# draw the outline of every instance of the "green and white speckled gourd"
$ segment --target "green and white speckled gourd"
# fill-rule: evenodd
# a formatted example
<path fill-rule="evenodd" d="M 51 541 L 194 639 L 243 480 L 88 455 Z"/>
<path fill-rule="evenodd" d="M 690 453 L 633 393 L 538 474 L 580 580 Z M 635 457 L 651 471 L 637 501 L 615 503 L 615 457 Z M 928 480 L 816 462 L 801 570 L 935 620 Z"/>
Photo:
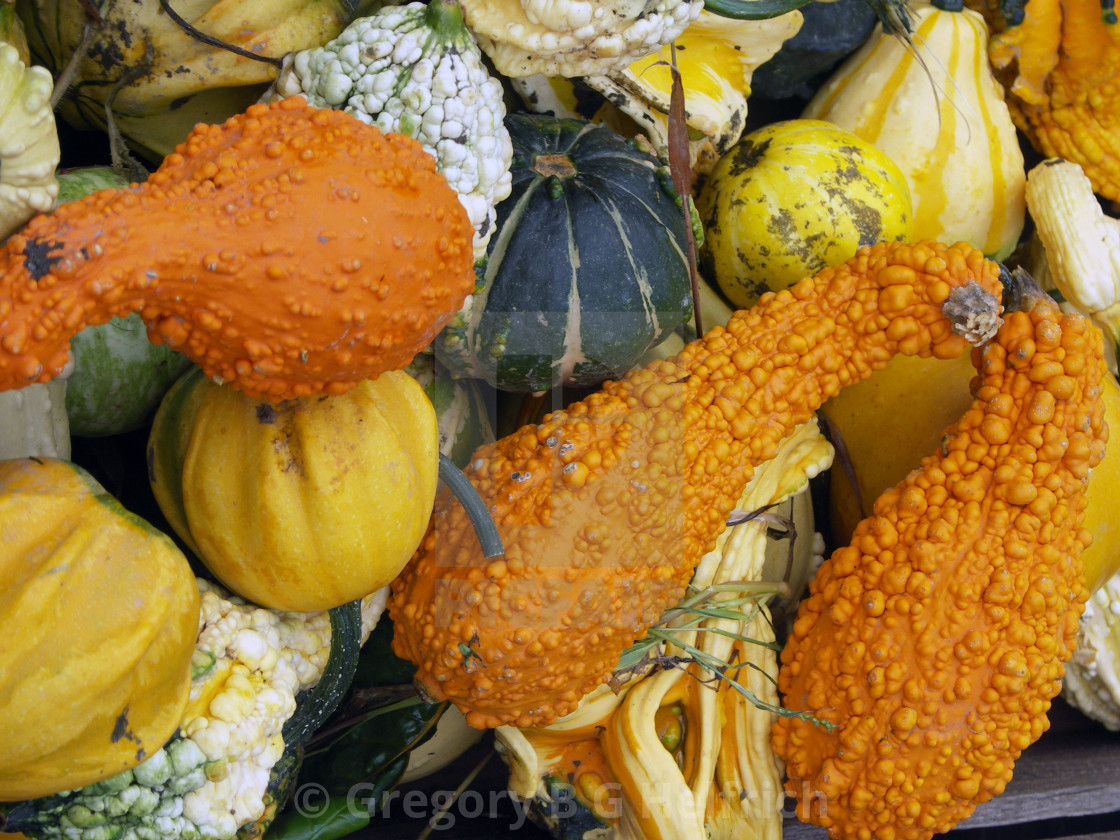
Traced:
<path fill-rule="evenodd" d="M 352 22 L 337 38 L 320 47 L 290 54 L 264 100 L 303 94 L 313 106 L 339 108 L 384 131 L 402 133 L 417 139 L 437 161 L 437 168 L 459 195 L 475 229 L 474 245 L 476 257 L 482 256 L 494 227 L 495 205 L 509 194 L 511 146 L 503 121 L 505 110 L 501 83 L 491 75 L 456 3 L 437 0 L 387 7 Z"/>

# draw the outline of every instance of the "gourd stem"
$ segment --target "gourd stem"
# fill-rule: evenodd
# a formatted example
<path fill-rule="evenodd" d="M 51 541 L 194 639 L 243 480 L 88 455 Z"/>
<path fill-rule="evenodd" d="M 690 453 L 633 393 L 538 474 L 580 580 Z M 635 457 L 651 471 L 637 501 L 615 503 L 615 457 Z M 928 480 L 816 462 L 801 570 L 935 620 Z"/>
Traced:
<path fill-rule="evenodd" d="M 1037 304 L 1043 302 L 1056 306 L 1053 300 L 1034 278 L 1022 267 L 1017 267 L 1013 270 L 1009 270 L 1004 264 L 1000 263 L 1000 281 L 1003 287 L 1002 298 L 1002 305 L 1005 312 L 1019 311 L 1031 311 Z"/>
<path fill-rule="evenodd" d="M 480 542 L 484 556 L 488 559 L 501 556 L 505 553 L 503 545 L 495 524 L 485 504 L 475 488 L 460 469 L 444 453 L 439 454 L 439 476 L 462 505 Z"/>
<path fill-rule="evenodd" d="M 768 19 L 780 16 L 808 4 L 809 0 L 705 0 L 704 7 L 707 12 L 723 17 L 742 20 L 759 20 Z"/>
<path fill-rule="evenodd" d="M 932 5 L 940 10 L 948 12 L 959 12 L 963 10 L 964 6 L 963 0 L 931 0 L 931 5 Z"/>

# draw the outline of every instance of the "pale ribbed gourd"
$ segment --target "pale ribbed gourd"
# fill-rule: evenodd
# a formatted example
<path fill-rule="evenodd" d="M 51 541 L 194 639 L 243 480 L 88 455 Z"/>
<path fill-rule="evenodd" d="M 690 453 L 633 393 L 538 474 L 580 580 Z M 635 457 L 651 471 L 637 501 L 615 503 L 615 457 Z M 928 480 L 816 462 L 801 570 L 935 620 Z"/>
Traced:
<path fill-rule="evenodd" d="M 996 259 L 1005 259 L 1017 244 L 1025 218 L 1025 167 L 1015 128 L 1001 88 L 993 76 L 987 59 L 988 28 L 981 15 L 969 10 L 950 10 L 951 0 L 937 4 L 914 4 L 912 45 L 878 25 L 867 43 L 844 63 L 818 91 L 801 116 L 833 122 L 879 147 L 902 169 L 908 181 L 913 206 L 915 239 L 932 238 L 948 243 L 964 240 Z"/>

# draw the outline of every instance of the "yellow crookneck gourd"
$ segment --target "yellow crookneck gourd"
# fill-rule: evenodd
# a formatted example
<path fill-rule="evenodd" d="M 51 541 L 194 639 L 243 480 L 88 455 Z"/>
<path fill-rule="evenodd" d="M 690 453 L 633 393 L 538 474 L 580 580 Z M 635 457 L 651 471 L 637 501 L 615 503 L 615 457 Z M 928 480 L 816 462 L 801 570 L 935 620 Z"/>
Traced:
<path fill-rule="evenodd" d="M 832 75 L 810 102 L 801 116 L 833 122 L 882 149 L 904 172 L 910 188 L 914 219 L 913 238 L 935 238 L 948 244 L 963 239 L 995 259 L 1005 259 L 1016 246 L 1025 221 L 1024 160 L 1003 91 L 993 76 L 987 58 L 988 29 L 981 14 L 968 10 L 950 10 L 950 0 L 937 4 L 915 3 L 912 11 L 913 35 L 907 40 L 878 24 L 870 40 Z"/>

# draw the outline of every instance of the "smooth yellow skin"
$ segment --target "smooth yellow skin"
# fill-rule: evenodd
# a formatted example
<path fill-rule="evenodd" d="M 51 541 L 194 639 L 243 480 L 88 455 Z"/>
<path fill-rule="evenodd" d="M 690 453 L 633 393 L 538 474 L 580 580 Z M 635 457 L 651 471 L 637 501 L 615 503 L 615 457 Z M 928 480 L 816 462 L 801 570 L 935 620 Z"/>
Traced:
<path fill-rule="evenodd" d="M 1120 486 L 1120 386 L 1115 378 L 1107 377 L 1104 382 L 1105 416 L 1111 433 L 1102 461 L 1094 468 L 1089 481 L 1084 526 L 1093 535 L 1093 543 L 1084 550 L 1082 557 L 1085 568 L 1086 584 L 1090 592 L 1096 591 L 1115 574 L 1120 573 L 1120 522 L 1116 515 L 1115 492 Z"/>
<path fill-rule="evenodd" d="M 161 405 L 153 426 L 151 446 L 155 495 L 172 525 L 224 585 L 254 603 L 275 609 L 309 611 L 331 608 L 366 595 L 389 583 L 407 562 L 424 534 L 433 506 L 438 474 L 438 430 L 435 411 L 420 385 L 403 371 L 389 371 L 341 396 L 314 396 L 270 404 L 195 375 L 179 382 Z"/>
<path fill-rule="evenodd" d="M 765 291 L 780 291 L 828 266 L 839 264 L 853 255 L 859 247 L 883 241 L 903 241 L 911 238 L 911 199 L 904 174 L 885 153 L 850 132 L 820 120 L 796 119 L 770 124 L 745 136 L 719 160 L 696 200 L 705 235 L 700 257 L 705 277 L 716 283 L 736 308 L 750 308 Z"/>
<path fill-rule="evenodd" d="M 1007 259 L 1018 243 L 1025 219 L 1025 163 L 1011 114 L 987 59 L 989 32 L 981 15 L 971 10 L 945 11 L 920 1 L 912 6 L 915 47 L 878 26 L 866 43 L 833 73 L 802 112 L 803 117 L 826 120 L 854 133 L 881 150 L 897 164 L 908 181 L 914 212 L 913 237 L 936 239 L 948 243 L 965 240 L 996 260 Z"/>
<path fill-rule="evenodd" d="M 966 411 L 972 400 L 969 388 L 975 370 L 967 354 L 951 361 L 898 356 L 868 379 L 850 386 L 826 403 L 822 410 L 840 435 L 855 471 L 866 514 L 882 492 L 895 485 L 937 448 L 942 432 Z M 1115 515 L 1114 493 L 1120 486 L 1120 387 L 1114 377 L 1104 378 L 1105 414 L 1111 434 L 1103 459 L 1090 474 L 1084 526 L 1094 537 L 1082 554 L 1087 586 L 1092 593 L 1120 569 L 1120 522 Z M 835 543 L 845 545 L 862 516 L 856 494 L 838 455 L 832 467 L 830 483 L 830 522 Z"/>
<path fill-rule="evenodd" d="M 199 598 L 195 578 L 185 557 L 166 536 L 123 509 L 82 468 L 60 459 L 25 458 L 0 461 L 0 660 L 0 801 L 20 801 L 87 785 L 132 768 L 162 747 L 178 727 L 190 689 L 190 662 L 198 632 Z"/>

